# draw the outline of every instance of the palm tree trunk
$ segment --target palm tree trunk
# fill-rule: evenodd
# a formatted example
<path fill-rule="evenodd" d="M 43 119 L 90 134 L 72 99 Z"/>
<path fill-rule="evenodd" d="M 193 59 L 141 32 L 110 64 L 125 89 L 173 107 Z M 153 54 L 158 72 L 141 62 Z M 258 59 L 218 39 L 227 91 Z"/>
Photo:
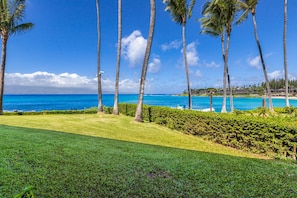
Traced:
<path fill-rule="evenodd" d="M 221 36 L 222 50 L 224 64 L 224 68 L 223 83 L 223 99 L 221 112 L 224 113 L 228 112 L 226 110 L 226 73 L 227 75 L 225 60 L 225 53 L 224 44 L 225 46 L 224 42 L 225 43 L 224 39 L 224 35 L 222 34 Z"/>
<path fill-rule="evenodd" d="M 233 95 L 231 83 L 229 71 L 228 66 L 227 68 L 227 79 L 228 83 L 229 95 L 230 98 L 229 99 L 231 112 L 234 112 L 233 96 Z"/>
<path fill-rule="evenodd" d="M 101 38 L 100 21 L 100 15 L 99 0 L 96 0 L 97 19 L 97 31 L 98 35 L 97 51 L 97 68 L 98 74 L 97 72 L 98 88 L 98 113 L 101 112 L 103 112 L 102 97 L 102 93 L 101 76 L 100 59 L 101 42 Z"/>
<path fill-rule="evenodd" d="M 115 90 L 114 101 L 113 114 L 118 115 L 119 115 L 118 105 L 119 101 L 118 99 L 119 97 L 119 84 L 120 66 L 121 52 L 121 48 L 122 30 L 122 0 L 118 0 L 118 42 L 117 59 L 116 75 Z"/>
<path fill-rule="evenodd" d="M 3 103 L 4 87 L 4 79 L 5 73 L 6 57 L 6 49 L 8 38 L 7 39 L 4 35 L 4 37 L 2 37 L 2 52 L 1 63 L 0 78 L 0 82 L 1 80 L 0 85 L 0 115 L 3 115 Z"/>
<path fill-rule="evenodd" d="M 286 39 L 287 31 L 287 0 L 284 0 L 284 24 L 283 39 L 284 61 L 285 80 L 285 99 L 287 108 L 289 105 L 290 107 L 289 101 L 288 94 L 289 96 L 288 89 L 288 73 L 287 56 L 287 37 Z"/>
<path fill-rule="evenodd" d="M 226 113 L 227 112 L 226 107 L 227 88 L 226 84 L 227 78 L 228 76 L 228 81 L 230 92 L 230 103 L 231 111 L 233 107 L 232 98 L 232 92 L 230 83 L 230 79 L 228 69 L 228 57 L 229 53 L 230 39 L 230 35 L 228 32 L 226 48 L 224 58 L 224 73 L 223 86 L 223 90 L 224 94 L 222 110 L 221 111 L 222 113 Z"/>
<path fill-rule="evenodd" d="M 269 102 L 269 110 L 272 111 L 273 111 L 272 99 L 271 92 L 270 88 L 269 81 L 266 68 L 264 61 L 264 60 L 261 47 L 257 32 L 257 25 L 255 15 L 255 13 L 253 13 L 252 16 L 254 28 L 254 33 L 255 37 L 259 52 L 261 60 L 263 70 L 266 83 L 266 89 L 268 94 Z"/>
<path fill-rule="evenodd" d="M 183 24 L 182 27 L 182 37 L 183 47 L 184 61 L 186 73 L 187 84 L 188 90 L 188 103 L 189 107 L 188 107 L 191 111 L 192 107 L 192 103 L 191 92 L 190 84 L 189 73 L 187 57 L 186 45 L 186 41 L 185 24 Z"/>
<path fill-rule="evenodd" d="M 156 9 L 155 0 L 150 0 L 150 22 L 148 39 L 146 49 L 144 60 L 142 68 L 142 72 L 140 82 L 140 88 L 139 92 L 138 101 L 137 107 L 135 115 L 135 121 L 139 122 L 143 122 L 142 110 L 143 106 L 143 100 L 144 94 L 145 82 L 148 64 L 153 39 L 154 33 L 155 21 L 156 13 Z"/>
<path fill-rule="evenodd" d="M 226 67 L 227 65 L 226 70 L 228 84 L 229 94 L 230 99 L 229 97 L 229 99 L 231 112 L 235 111 L 234 110 L 233 100 L 232 89 L 230 77 L 228 65 L 229 47 L 230 49 L 230 34 L 228 34 L 227 41 L 226 52 L 224 53 L 227 53 L 223 56 L 224 58 L 224 64 L 226 60 Z"/>

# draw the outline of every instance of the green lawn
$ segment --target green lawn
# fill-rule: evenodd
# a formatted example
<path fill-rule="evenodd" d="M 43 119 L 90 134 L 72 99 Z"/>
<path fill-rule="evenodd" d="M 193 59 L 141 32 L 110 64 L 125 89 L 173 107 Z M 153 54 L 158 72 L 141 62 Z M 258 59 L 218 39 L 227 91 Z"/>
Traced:
<path fill-rule="evenodd" d="M 0 197 L 12 197 L 25 187 L 31 185 L 35 187 L 34 193 L 36 197 L 200 197 L 293 197 L 297 195 L 297 166 L 288 162 L 275 161 L 261 156 L 243 152 L 205 141 L 199 138 L 182 134 L 150 123 L 135 123 L 132 118 L 123 116 L 101 115 L 66 115 L 0 116 Z"/>

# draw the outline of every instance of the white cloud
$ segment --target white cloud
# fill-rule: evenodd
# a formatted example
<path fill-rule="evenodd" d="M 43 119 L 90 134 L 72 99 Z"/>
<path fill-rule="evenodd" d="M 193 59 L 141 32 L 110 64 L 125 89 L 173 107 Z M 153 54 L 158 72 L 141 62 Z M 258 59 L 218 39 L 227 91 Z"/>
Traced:
<path fill-rule="evenodd" d="M 196 42 L 193 42 L 187 45 L 187 59 L 189 66 L 198 66 L 198 64 L 199 58 L 198 53 L 196 48 L 197 44 Z M 180 51 L 183 53 L 183 50 Z"/>
<path fill-rule="evenodd" d="M 202 74 L 200 70 L 198 70 L 195 72 L 195 76 L 198 77 L 202 77 Z"/>
<path fill-rule="evenodd" d="M 79 76 L 78 74 L 72 73 L 74 74 L 67 73 L 57 74 L 45 72 L 38 71 L 30 74 L 12 73 L 10 73 L 6 74 L 6 77 L 5 84 L 10 85 L 32 86 L 37 86 L 58 87 L 87 87 L 95 84 L 95 81 L 84 76 Z"/>
<path fill-rule="evenodd" d="M 257 69 L 261 69 L 261 67 L 260 56 L 257 56 L 253 58 L 249 58 L 247 61 L 250 66 L 256 68 Z"/>
<path fill-rule="evenodd" d="M 22 93 L 26 91 L 25 88 L 27 87 L 36 88 L 32 90 L 37 90 L 36 93 L 40 93 L 40 89 L 44 94 L 47 88 L 50 88 L 50 93 L 54 92 L 61 93 L 61 89 L 73 93 L 79 89 L 80 93 L 84 90 L 88 93 L 91 91 L 94 93 L 97 93 L 97 77 L 93 78 L 89 78 L 85 76 L 81 76 L 75 73 L 65 73 L 57 74 L 46 72 L 39 71 L 37 72 L 24 74 L 20 73 L 5 73 L 5 86 L 12 87 L 15 89 L 11 90 L 10 88 L 10 93 L 14 93 L 13 90 L 20 92 L 20 89 Z M 139 90 L 139 79 L 124 79 L 119 82 L 120 92 L 125 93 L 137 93 Z M 102 86 L 103 92 L 113 93 L 115 84 L 114 80 L 102 77 Z M 42 90 L 41 88 L 46 88 Z"/>
<path fill-rule="evenodd" d="M 211 68 L 216 68 L 221 66 L 213 61 L 210 62 L 212 63 L 206 63 L 206 67 Z"/>
<path fill-rule="evenodd" d="M 161 47 L 163 51 L 166 51 L 172 49 L 177 49 L 181 47 L 182 43 L 181 41 L 175 40 L 173 41 L 172 41 L 168 44 L 163 44 Z"/>
<path fill-rule="evenodd" d="M 119 82 L 119 87 L 120 91 L 127 92 L 138 92 L 139 88 L 139 83 L 140 83 L 138 79 L 137 81 L 130 79 L 125 79 Z"/>
<path fill-rule="evenodd" d="M 136 30 L 135 30 L 128 36 L 123 38 L 122 41 L 122 52 L 125 59 L 128 60 L 132 67 L 138 65 L 139 65 L 143 62 L 147 41 L 142 35 L 140 31 Z"/>
<path fill-rule="evenodd" d="M 148 68 L 148 72 L 151 73 L 157 73 L 159 70 L 161 66 L 161 62 L 159 58 L 154 58 L 152 62 L 150 64 L 149 62 Z"/>
<path fill-rule="evenodd" d="M 276 79 L 283 78 L 284 77 L 283 72 L 282 72 L 278 70 L 274 71 L 270 73 L 268 73 L 268 77 L 271 79 Z"/>

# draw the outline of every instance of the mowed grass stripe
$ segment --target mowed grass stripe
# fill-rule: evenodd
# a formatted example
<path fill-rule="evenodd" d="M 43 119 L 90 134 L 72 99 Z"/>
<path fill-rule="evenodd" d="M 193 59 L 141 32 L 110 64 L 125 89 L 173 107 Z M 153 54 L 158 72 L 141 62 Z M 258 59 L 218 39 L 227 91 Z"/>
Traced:
<path fill-rule="evenodd" d="M 132 119 L 125 117 L 116 117 L 103 115 L 66 115 L 52 116 L 28 116 L 15 117 L 13 125 L 27 125 L 27 127 L 6 126 L 14 119 L 8 116 L 1 117 L 1 121 L 7 125 L 0 125 L 0 143 L 1 147 L 0 156 L 0 197 L 12 197 L 28 184 L 35 187 L 34 194 L 38 197 L 200 197 L 294 197 L 297 193 L 297 186 L 296 182 L 297 170 L 296 165 L 272 160 L 267 160 L 233 156 L 228 151 L 236 152 L 232 149 L 226 148 L 225 153 L 217 154 L 214 147 L 209 151 L 196 151 L 192 148 L 184 149 L 165 146 L 148 144 L 151 140 L 154 134 L 165 133 L 157 138 L 173 135 L 179 135 L 174 139 L 189 138 L 189 141 L 200 141 L 199 139 L 177 133 L 158 126 L 146 123 L 142 124 L 134 123 Z M 141 133 L 150 134 L 152 137 L 144 138 L 145 143 L 137 143 L 128 140 L 128 134 L 121 136 L 123 132 L 130 133 L 129 130 L 140 133 L 136 135 L 141 137 Z M 115 119 L 108 133 L 108 128 L 100 130 L 94 126 L 98 125 L 104 127 L 104 123 L 108 124 L 113 119 Z M 58 132 L 58 129 L 50 130 L 38 129 L 42 126 L 52 128 L 53 126 L 64 127 L 63 132 Z M 103 136 L 109 134 L 113 134 L 111 138 L 94 137 L 89 136 L 91 132 Z M 120 129 L 127 128 L 121 132 L 114 132 L 115 128 Z M 86 131 L 81 134 L 72 134 L 76 131 Z M 59 126 L 52 123 L 59 120 Z M 65 130 L 67 124 L 72 130 Z M 209 144 L 216 148 L 220 146 L 215 144 Z M 91 125 L 84 128 L 83 123 Z M 47 125 L 41 122 L 48 120 Z M 140 142 L 140 137 L 136 139 Z"/>
<path fill-rule="evenodd" d="M 82 114 L 74 114 L 70 115 L 37 115 L 15 116 L 2 116 L 0 120 L 0 124 L 24 127 L 50 130 L 98 137 L 135 142 L 186 149 L 200 151 L 237 156 L 257 158 L 263 158 L 267 159 L 268 158 L 262 155 L 257 155 L 230 148 L 204 140 L 201 138 L 183 134 L 179 132 L 151 123 L 138 123 L 133 120 L 133 118 L 124 116 Z"/>

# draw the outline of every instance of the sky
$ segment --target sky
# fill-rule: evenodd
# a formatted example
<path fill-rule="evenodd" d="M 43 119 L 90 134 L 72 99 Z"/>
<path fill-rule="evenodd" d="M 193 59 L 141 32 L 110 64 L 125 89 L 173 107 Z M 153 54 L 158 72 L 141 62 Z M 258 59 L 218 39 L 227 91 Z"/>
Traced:
<path fill-rule="evenodd" d="M 97 87 L 97 24 L 95 0 L 26 0 L 25 22 L 34 22 L 34 29 L 10 37 L 7 48 L 7 59 L 5 75 L 5 94 L 58 93 L 96 93 Z M 156 0 L 157 11 L 154 37 L 146 81 L 145 94 L 172 94 L 181 93 L 187 89 L 186 76 L 182 51 L 182 29 L 180 25 L 172 21 L 170 14 L 164 11 L 165 7 L 161 0 Z M 120 93 L 139 93 L 139 83 L 149 27 L 149 18 L 150 8 L 149 1 L 137 0 L 124 0 L 123 5 L 123 19 L 122 24 L 123 30 L 120 78 Z M 199 19 L 201 15 L 202 8 L 206 0 L 197 0 L 194 8 L 192 17 L 188 20 L 186 28 L 187 52 L 190 74 L 191 88 L 222 87 L 223 79 L 223 63 L 220 39 L 212 36 L 200 34 L 201 30 Z M 252 19 L 250 15 L 245 22 L 232 28 L 229 56 L 229 70 L 232 86 L 240 86 L 258 84 L 265 81 L 253 32 Z M 259 0 L 256 16 L 259 36 L 269 77 L 271 79 L 284 78 L 283 53 L 283 1 L 277 0 Z M 101 31 L 101 58 L 102 82 L 103 93 L 114 93 L 117 52 L 117 0 L 100 0 Z M 297 79 L 297 27 L 296 23 L 297 15 L 297 0 L 289 0 L 288 7 L 287 54 L 289 79 Z"/>

